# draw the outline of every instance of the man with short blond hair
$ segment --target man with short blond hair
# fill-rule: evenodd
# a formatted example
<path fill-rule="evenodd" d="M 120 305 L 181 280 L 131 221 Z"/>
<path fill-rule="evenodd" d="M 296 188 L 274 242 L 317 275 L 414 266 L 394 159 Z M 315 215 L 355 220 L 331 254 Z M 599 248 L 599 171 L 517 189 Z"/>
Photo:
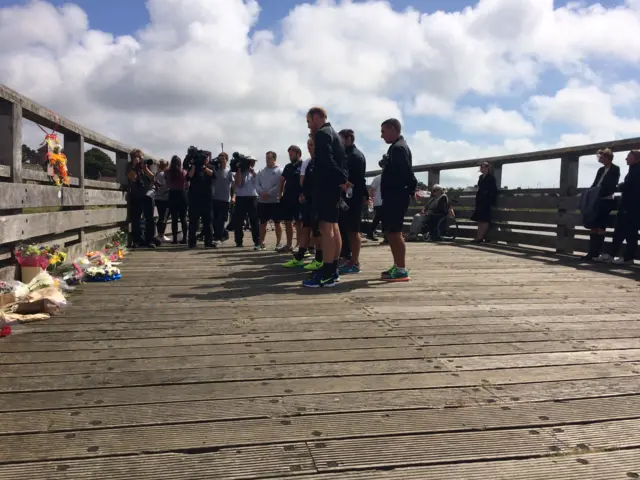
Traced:
<path fill-rule="evenodd" d="M 326 111 L 320 107 L 312 107 L 307 114 L 307 124 L 314 140 L 314 178 L 313 211 L 316 217 L 321 235 L 322 250 L 324 255 L 322 268 L 316 272 L 312 278 L 302 283 L 307 288 L 331 287 L 335 286 L 338 276 L 338 261 L 341 248 L 341 239 L 338 226 L 339 208 L 341 197 L 341 192 L 348 188 L 345 151 L 339 136 L 328 121 Z"/>

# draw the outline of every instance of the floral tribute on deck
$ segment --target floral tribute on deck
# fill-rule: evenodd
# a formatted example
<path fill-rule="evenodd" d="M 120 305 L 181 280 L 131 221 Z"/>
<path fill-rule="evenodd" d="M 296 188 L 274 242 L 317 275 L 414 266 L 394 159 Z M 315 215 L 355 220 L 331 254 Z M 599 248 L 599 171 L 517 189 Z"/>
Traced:
<path fill-rule="evenodd" d="M 120 270 L 116 267 L 128 252 L 124 244 L 127 235 L 123 232 L 115 235 L 103 249 L 89 252 L 68 263 L 67 254 L 61 250 L 59 245 L 21 245 L 15 249 L 15 256 L 21 268 L 36 269 L 34 277 L 24 281 L 0 281 L 0 337 L 5 337 L 12 333 L 10 324 L 29 322 L 46 319 L 58 312 L 67 305 L 66 295 L 82 282 L 108 282 L 118 280 L 122 277 Z"/>

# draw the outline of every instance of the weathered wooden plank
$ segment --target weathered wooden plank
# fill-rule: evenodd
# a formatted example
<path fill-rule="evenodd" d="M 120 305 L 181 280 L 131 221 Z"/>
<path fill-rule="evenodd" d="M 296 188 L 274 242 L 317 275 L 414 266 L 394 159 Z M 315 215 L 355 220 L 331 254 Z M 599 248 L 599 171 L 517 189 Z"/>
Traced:
<path fill-rule="evenodd" d="M 623 420 L 582 426 L 568 425 L 560 429 L 542 428 L 527 431 L 523 430 L 456 434 L 417 435 L 385 438 L 324 441 L 322 446 L 310 445 L 310 452 L 319 471 L 343 470 L 353 468 L 368 468 L 398 465 L 409 465 L 477 460 L 500 459 L 518 457 L 551 455 L 555 453 L 576 453 L 577 444 L 568 445 L 574 438 L 586 436 L 590 441 L 587 448 L 578 452 L 587 454 L 591 449 L 598 450 L 607 448 L 636 447 L 640 446 L 640 420 Z M 511 441 L 518 445 L 512 448 L 507 444 Z M 449 447 L 453 444 L 457 445 L 454 450 Z"/>
<path fill-rule="evenodd" d="M 401 347 L 415 347 L 416 343 L 408 338 L 400 337 L 382 337 L 378 338 L 363 338 L 277 342 L 260 343 L 254 344 L 246 343 L 213 345 L 209 343 L 199 345 L 169 346 L 158 348 L 141 349 L 137 347 L 129 348 L 106 347 L 108 349 L 78 350 L 73 351 L 61 350 L 46 352 L 25 352 L 19 351 L 8 354 L 0 353 L 0 364 L 7 363 L 39 363 L 73 361 L 95 361 L 109 359 L 115 359 L 164 357 L 191 355 L 258 354 L 274 352 L 292 352 L 333 351 L 374 348 Z"/>
<path fill-rule="evenodd" d="M 24 239 L 60 233 L 75 229 L 97 225 L 121 223 L 126 220 L 126 209 L 114 208 L 106 208 L 106 209 L 66 211 L 45 213 L 23 214 L 7 216 L 0 216 L 0 232 L 2 232 L 0 243 L 16 242 Z"/>
<path fill-rule="evenodd" d="M 85 188 L 93 188 L 107 190 L 122 190 L 124 186 L 119 183 L 103 181 L 99 180 L 85 179 Z"/>
<path fill-rule="evenodd" d="M 203 453 L 199 455 L 174 454 L 154 455 L 145 455 L 123 458 L 95 458 L 89 461 L 75 460 L 29 464 L 22 464 L 0 466 L 0 479 L 5 480 L 32 479 L 36 478 L 45 480 L 62 478 L 67 480 L 104 478 L 122 480 L 131 478 L 158 479 L 166 479 L 169 473 L 175 479 L 193 480 L 198 479 L 226 479 L 230 480 L 255 479 L 278 475 L 290 475 L 294 472 L 299 473 L 316 472 L 308 450 L 305 443 L 240 448 L 222 449 L 213 453 Z"/>
<path fill-rule="evenodd" d="M 33 376 L 0 378 L 0 392 L 11 392 L 75 390 L 81 388 L 93 388 L 97 389 L 118 387 L 190 384 L 242 381 L 306 378 L 341 377 L 390 374 L 413 374 L 446 370 L 445 366 L 436 361 L 429 362 L 419 359 L 349 362 L 332 363 L 328 355 L 326 363 L 304 363 L 289 365 L 237 366 L 141 371 L 131 371 L 124 375 L 119 372 L 85 374 L 53 375 Z"/>
<path fill-rule="evenodd" d="M 455 370 L 479 370 L 496 368 L 563 365 L 571 365 L 606 362 L 623 362 L 640 361 L 640 349 L 630 349 L 626 350 L 607 350 L 584 352 L 537 353 L 495 356 L 479 356 L 447 359 L 446 363 L 449 368 Z"/>
<path fill-rule="evenodd" d="M 396 337 L 403 337 L 404 333 L 377 329 L 361 332 L 350 330 L 270 333 L 260 334 L 225 335 L 205 335 L 185 337 L 163 338 L 142 338 L 84 341 L 56 341 L 24 342 L 18 341 L 26 336 L 17 335 L 13 341 L 0 343 L 0 352 L 56 351 L 77 350 L 92 350 L 114 348 L 154 348 L 181 345 L 247 344 L 264 343 L 264 348 L 269 348 L 269 343 L 313 340 L 350 339 Z"/>
<path fill-rule="evenodd" d="M 63 375 L 106 372 L 134 372 L 199 368 L 242 366 L 287 365 L 292 365 L 304 363 L 325 363 L 328 359 L 332 362 L 343 362 L 381 360 L 424 359 L 424 347 L 391 347 L 389 348 L 296 352 L 229 355 L 216 355 L 214 348 L 211 355 L 204 355 L 173 357 L 136 358 L 123 360 L 104 360 L 100 362 L 48 362 L 45 366 L 35 363 L 27 364 L 23 363 L 2 366 L 2 377 L 16 377 L 48 375 Z M 11 355 L 6 358 L 11 361 Z"/>
<path fill-rule="evenodd" d="M 23 173 L 22 177 L 24 180 L 35 181 L 50 185 L 51 183 L 51 178 L 47 174 L 47 172 L 43 170 L 23 169 Z M 69 183 L 71 187 L 78 187 L 80 183 L 78 178 L 70 175 L 69 179 Z"/>
<path fill-rule="evenodd" d="M 610 377 L 634 377 L 634 368 L 625 364 L 600 363 L 596 364 L 475 371 L 350 376 L 333 378 L 325 377 L 302 379 L 284 379 L 265 381 L 226 382 L 216 383 L 197 383 L 189 385 L 171 385 L 93 389 L 47 392 L 7 393 L 0 395 L 0 411 L 31 410 L 43 410 L 54 402 L 60 408 L 75 408 L 84 406 L 137 404 L 182 401 L 282 396 L 294 394 L 335 393 L 453 387 L 465 387 L 489 385 L 504 385 L 527 382 L 555 381 Z"/>
<path fill-rule="evenodd" d="M 503 459 L 550 455 L 553 452 L 563 452 L 564 445 L 547 432 L 536 430 L 537 434 L 533 435 L 526 430 L 503 430 L 495 432 L 481 432 L 447 433 L 428 435 L 415 435 L 396 437 L 326 441 L 310 444 L 309 447 L 317 469 L 322 472 L 362 468 L 375 468 L 408 465 L 420 465 L 478 460 Z"/>
<path fill-rule="evenodd" d="M 637 457 L 637 450 L 617 451 L 602 453 L 585 453 L 580 455 L 556 456 L 531 459 L 506 460 L 457 464 L 451 464 L 401 468 L 344 472 L 301 476 L 295 478 L 301 480 L 463 480 L 483 480 L 487 479 L 500 480 L 603 480 L 634 478 L 640 471 L 640 461 Z M 283 480 L 290 477 L 279 477 L 273 480 Z"/>
<path fill-rule="evenodd" d="M 624 330 L 619 331 L 603 329 L 604 330 L 566 331 L 553 331 L 517 333 L 475 334 L 432 336 L 427 337 L 423 336 L 412 337 L 419 343 L 423 345 L 471 344 L 499 342 L 530 342 L 545 341 L 553 339 L 576 340 L 622 339 L 629 338 L 640 338 L 640 329 Z"/>
<path fill-rule="evenodd" d="M 240 419 L 230 423 L 211 422 L 192 424 L 122 427 L 115 430 L 81 430 L 73 432 L 73 437 L 62 432 L 30 434 L 21 438 L 9 436 L 0 455 L 0 462 L 31 461 L 38 460 L 44 450 L 51 459 L 130 454 L 149 452 L 149 445 L 153 445 L 151 451 L 156 452 L 235 446 L 246 446 L 280 442 L 316 441 L 346 438 L 366 437 L 366 443 L 373 437 L 422 434 L 437 434 L 441 432 L 474 431 L 500 428 L 533 427 L 581 422 L 620 419 L 638 416 L 639 399 L 619 398 L 577 401 L 561 404 L 544 404 L 518 405 L 508 409 L 500 407 L 470 407 L 458 409 L 426 410 L 379 413 L 347 413 L 338 415 L 300 416 L 287 419 Z M 620 429 L 622 425 L 635 425 L 639 420 L 602 423 L 608 428 Z M 580 427 L 569 427 L 558 437 L 575 435 Z M 602 430 L 588 425 L 585 429 L 600 439 Z"/>
<path fill-rule="evenodd" d="M 370 323 L 366 328 L 358 330 L 349 329 L 345 331 L 338 329 L 309 332 L 300 331 L 294 332 L 250 333 L 238 335 L 221 333 L 216 325 L 192 327 L 188 325 L 167 329 L 136 329 L 133 325 L 129 330 L 111 331 L 102 331 L 98 330 L 77 332 L 51 333 L 26 333 L 15 337 L 14 342 L 60 342 L 121 340 L 163 338 L 189 337 L 194 336 L 206 336 L 225 337 L 225 343 L 272 341 L 279 341 L 291 339 L 295 335 L 304 340 L 306 335 L 312 335 L 316 338 L 326 332 L 327 338 L 348 338 L 382 336 L 416 335 L 419 329 L 389 329 L 387 325 Z M 435 335 L 463 333 L 518 332 L 540 330 L 540 328 L 524 323 L 503 323 L 493 324 L 479 324 L 430 326 L 428 330 Z M 614 329 L 618 323 L 633 325 L 628 322 L 611 322 Z M 220 343 L 215 338 L 211 343 Z M 636 326 L 640 327 L 640 320 Z"/>
<path fill-rule="evenodd" d="M 640 394 L 640 376 L 630 376 L 632 377 L 603 378 L 580 380 L 570 380 L 539 383 L 540 382 L 495 386 L 488 385 L 484 388 L 491 394 L 505 402 L 532 402 L 562 400 L 595 397 L 605 397 L 621 395 L 633 395 Z"/>
<path fill-rule="evenodd" d="M 84 189 L 85 205 L 89 206 L 110 205 L 126 205 L 126 194 L 124 191 L 114 190 L 104 190 Z"/>

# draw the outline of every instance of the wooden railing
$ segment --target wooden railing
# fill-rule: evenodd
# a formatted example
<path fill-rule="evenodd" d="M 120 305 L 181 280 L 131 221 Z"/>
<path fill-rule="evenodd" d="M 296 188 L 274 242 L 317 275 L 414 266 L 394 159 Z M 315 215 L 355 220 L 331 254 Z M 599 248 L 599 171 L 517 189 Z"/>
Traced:
<path fill-rule="evenodd" d="M 601 143 L 512 155 L 448 162 L 417 165 L 412 168 L 416 174 L 426 173 L 428 186 L 440 183 L 441 172 L 476 167 L 483 162 L 491 164 L 499 187 L 501 187 L 503 165 L 555 160 L 560 161 L 559 188 L 533 189 L 502 189 L 493 216 L 494 222 L 488 238 L 493 242 L 502 242 L 507 244 L 550 249 L 560 253 L 569 254 L 588 251 L 588 231 L 582 227 L 581 216 L 577 210 L 580 194 L 584 189 L 578 189 L 579 157 L 593 155 L 602 148 L 608 148 L 615 152 L 626 152 L 640 147 L 640 137 Z M 470 219 L 475 202 L 475 192 L 470 191 L 451 196 L 459 227 L 458 237 L 474 238 L 476 226 Z M 616 158 L 622 172 L 621 183 L 628 169 L 622 155 Z M 409 225 L 412 216 L 422 207 L 411 207 L 404 222 Z M 610 227 L 615 227 L 615 212 L 611 212 Z M 382 172 L 378 171 L 367 172 L 367 177 L 372 177 Z M 611 228 L 606 235 L 611 238 Z"/>
<path fill-rule="evenodd" d="M 40 244 L 59 244 L 72 256 L 100 247 L 126 224 L 127 214 L 125 193 L 123 187 L 130 147 L 85 128 L 57 115 L 5 86 L 0 84 L 0 279 L 14 278 L 16 273 L 13 252 L 15 245 L 24 242 Z M 53 184 L 45 171 L 22 168 L 23 123 L 25 119 L 64 135 L 64 151 L 67 156 L 71 185 L 67 187 L 58 187 Z M 84 162 L 85 142 L 95 146 L 115 153 L 118 183 L 84 179 Z"/>

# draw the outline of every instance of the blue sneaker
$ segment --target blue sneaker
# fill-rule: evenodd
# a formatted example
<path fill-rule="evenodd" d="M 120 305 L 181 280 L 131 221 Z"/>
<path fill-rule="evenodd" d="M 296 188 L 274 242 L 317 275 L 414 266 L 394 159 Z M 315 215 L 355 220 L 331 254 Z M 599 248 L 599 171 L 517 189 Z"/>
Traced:
<path fill-rule="evenodd" d="M 336 286 L 336 281 L 334 276 L 328 279 L 324 279 L 320 273 L 318 273 L 311 278 L 303 281 L 302 285 L 307 288 L 323 288 L 328 287 L 330 288 Z"/>
<path fill-rule="evenodd" d="M 360 273 L 360 266 L 356 264 L 350 263 L 348 263 L 339 269 L 339 273 L 342 274 L 355 274 Z"/>
<path fill-rule="evenodd" d="M 340 274 L 341 273 L 337 272 L 333 274 L 332 278 L 335 283 L 341 282 L 340 281 Z"/>

